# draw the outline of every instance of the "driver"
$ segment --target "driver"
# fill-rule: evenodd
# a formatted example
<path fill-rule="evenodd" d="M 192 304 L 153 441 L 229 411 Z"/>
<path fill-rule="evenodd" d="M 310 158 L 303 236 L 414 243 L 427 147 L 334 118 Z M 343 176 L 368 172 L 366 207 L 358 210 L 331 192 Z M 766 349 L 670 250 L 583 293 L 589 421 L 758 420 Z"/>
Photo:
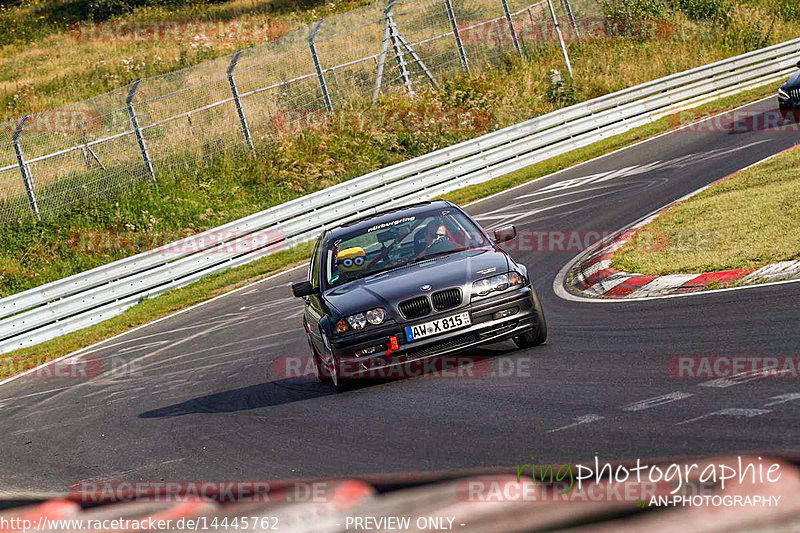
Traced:
<path fill-rule="evenodd" d="M 448 235 L 448 232 L 445 225 L 437 219 L 428 223 L 420 233 L 415 246 L 415 252 L 417 256 L 429 249 L 441 246 L 445 247 L 452 244 L 452 242 Z"/>
<path fill-rule="evenodd" d="M 431 245 L 436 241 L 447 237 L 447 231 L 445 225 L 437 222 L 433 221 L 426 225 L 425 230 L 425 239 L 426 247 Z"/>

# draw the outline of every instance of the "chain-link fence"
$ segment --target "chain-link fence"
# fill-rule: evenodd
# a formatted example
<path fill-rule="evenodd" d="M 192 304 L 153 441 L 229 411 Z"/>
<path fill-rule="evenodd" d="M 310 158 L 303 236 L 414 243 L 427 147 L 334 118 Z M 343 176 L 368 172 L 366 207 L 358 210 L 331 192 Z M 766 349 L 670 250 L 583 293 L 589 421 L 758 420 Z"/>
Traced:
<path fill-rule="evenodd" d="M 525 37 L 518 28 L 551 15 L 547 0 L 514 4 L 507 0 L 383 0 L 377 3 L 320 21 L 292 32 L 281 39 L 160 76 L 138 80 L 129 85 L 91 99 L 0 126 L 0 223 L 55 214 L 75 202 L 118 191 L 147 179 L 157 186 L 159 172 L 168 164 L 228 152 L 258 150 L 288 129 L 304 128 L 308 115 L 343 109 L 364 109 L 389 91 L 413 92 L 423 84 L 436 85 L 444 76 L 457 72 L 474 72 L 508 54 L 524 54 Z"/>

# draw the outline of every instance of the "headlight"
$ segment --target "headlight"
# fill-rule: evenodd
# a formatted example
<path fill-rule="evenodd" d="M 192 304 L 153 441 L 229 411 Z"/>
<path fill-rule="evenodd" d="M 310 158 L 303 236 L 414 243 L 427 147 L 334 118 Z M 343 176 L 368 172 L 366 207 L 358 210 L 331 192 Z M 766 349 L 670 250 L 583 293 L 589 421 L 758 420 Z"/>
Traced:
<path fill-rule="evenodd" d="M 364 313 L 358 313 L 347 317 L 347 321 L 351 328 L 355 330 L 359 330 L 364 328 L 366 324 L 366 318 Z"/>
<path fill-rule="evenodd" d="M 386 315 L 385 310 L 381 308 L 377 308 L 354 314 L 346 317 L 346 319 L 340 319 L 336 325 L 336 333 L 343 333 L 351 329 L 356 330 L 360 330 L 366 327 L 367 323 L 374 325 L 378 325 L 384 322 Z"/>
<path fill-rule="evenodd" d="M 791 98 L 790 97 L 788 93 L 785 89 L 781 88 L 779 88 L 778 91 L 778 96 L 787 99 Z"/>
<path fill-rule="evenodd" d="M 384 309 L 380 308 L 376 308 L 371 310 L 370 310 L 365 313 L 366 319 L 370 324 L 377 325 L 382 323 L 385 319 L 385 313 Z"/>
<path fill-rule="evenodd" d="M 505 290 L 509 284 L 508 274 L 501 274 L 492 277 L 479 280 L 473 283 L 473 294 L 480 296 L 486 295 L 493 291 Z"/>
<path fill-rule="evenodd" d="M 472 295 L 484 296 L 494 291 L 503 291 L 510 287 L 521 286 L 524 282 L 523 278 L 517 271 L 511 271 L 510 273 L 497 275 L 492 277 L 479 280 L 473 283 L 472 290 Z"/>

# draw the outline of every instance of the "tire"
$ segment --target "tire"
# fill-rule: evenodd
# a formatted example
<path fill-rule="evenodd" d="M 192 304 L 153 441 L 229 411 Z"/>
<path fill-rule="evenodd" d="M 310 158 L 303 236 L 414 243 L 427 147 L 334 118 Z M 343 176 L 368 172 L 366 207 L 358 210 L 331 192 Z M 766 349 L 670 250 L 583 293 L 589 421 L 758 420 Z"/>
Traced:
<path fill-rule="evenodd" d="M 547 328 L 545 316 L 538 297 L 534 287 L 532 285 L 531 290 L 531 297 L 536 315 L 536 325 L 517 337 L 512 338 L 519 349 L 524 349 L 533 347 L 541 344 L 545 342 L 547 338 Z"/>
<path fill-rule="evenodd" d="M 331 377 L 329 372 L 325 369 L 324 364 L 316 350 L 309 339 L 309 344 L 312 352 L 312 356 L 314 361 L 318 380 L 322 383 L 327 383 L 331 382 Z"/>
<path fill-rule="evenodd" d="M 335 356 L 331 355 L 331 361 L 330 380 L 333 384 L 338 390 L 342 390 L 343 384 L 339 374 L 339 366 Z"/>

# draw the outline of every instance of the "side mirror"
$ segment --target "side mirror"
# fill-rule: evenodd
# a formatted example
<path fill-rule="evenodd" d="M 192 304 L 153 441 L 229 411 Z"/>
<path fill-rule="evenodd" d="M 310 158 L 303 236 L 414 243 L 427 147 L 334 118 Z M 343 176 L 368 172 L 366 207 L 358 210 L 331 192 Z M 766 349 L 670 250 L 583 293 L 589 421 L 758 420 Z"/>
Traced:
<path fill-rule="evenodd" d="M 507 226 L 503 227 L 494 230 L 494 237 L 497 244 L 505 243 L 514 239 L 517 235 L 516 228 L 512 225 Z"/>
<path fill-rule="evenodd" d="M 291 285 L 291 289 L 293 296 L 298 297 L 304 297 L 309 296 L 318 292 L 318 289 L 314 288 L 309 281 L 300 281 Z"/>

